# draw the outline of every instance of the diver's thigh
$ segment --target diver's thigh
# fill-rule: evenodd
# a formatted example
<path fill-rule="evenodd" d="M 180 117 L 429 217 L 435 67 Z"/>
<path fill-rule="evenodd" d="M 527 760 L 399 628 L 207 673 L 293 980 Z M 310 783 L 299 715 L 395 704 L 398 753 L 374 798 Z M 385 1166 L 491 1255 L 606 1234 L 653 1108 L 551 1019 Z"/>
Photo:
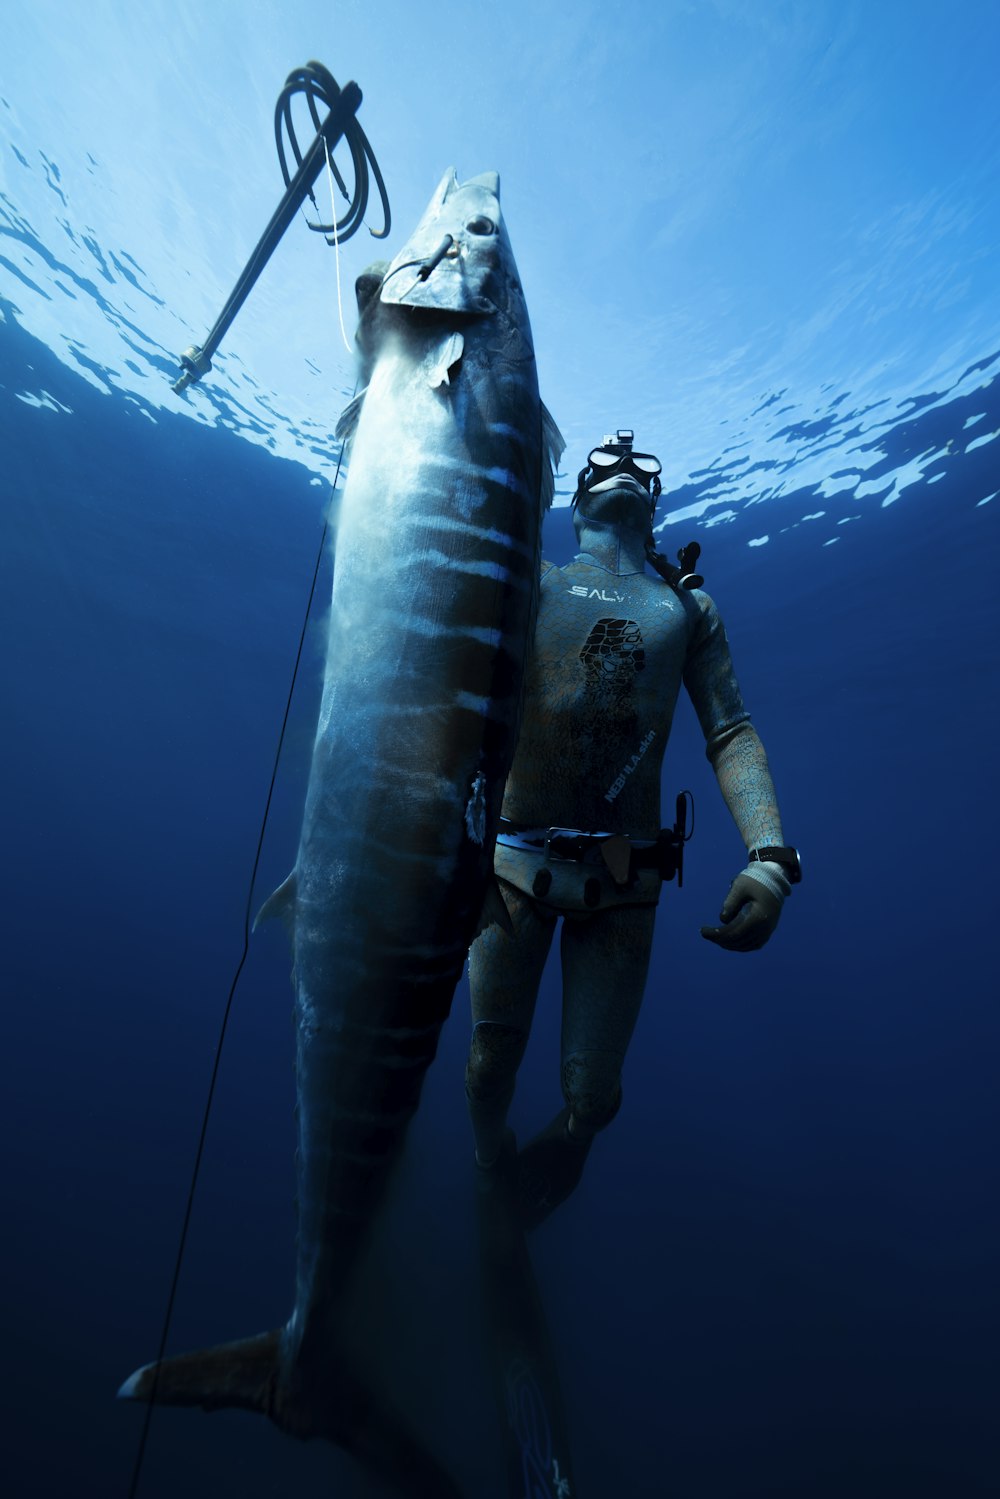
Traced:
<path fill-rule="evenodd" d="M 473 1023 L 491 1022 L 526 1030 L 530 1028 L 538 989 L 557 919 L 554 913 L 545 910 L 520 890 L 503 881 L 502 892 L 515 931 L 512 937 L 495 924 L 482 933 L 470 949 L 469 970 Z"/>
<path fill-rule="evenodd" d="M 562 1053 L 564 1058 L 572 1054 L 590 1051 L 608 1052 L 624 1058 L 640 1009 L 646 984 L 657 908 L 649 906 L 611 908 L 579 921 L 564 921 L 561 940 L 563 987 Z"/>

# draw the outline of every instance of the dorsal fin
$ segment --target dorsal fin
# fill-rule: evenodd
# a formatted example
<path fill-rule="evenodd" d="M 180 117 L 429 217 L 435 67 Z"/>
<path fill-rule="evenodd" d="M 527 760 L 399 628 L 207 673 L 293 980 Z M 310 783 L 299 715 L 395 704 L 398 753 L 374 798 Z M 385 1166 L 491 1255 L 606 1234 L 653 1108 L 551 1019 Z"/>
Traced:
<path fill-rule="evenodd" d="M 540 498 L 543 511 L 551 506 L 554 490 L 554 475 L 565 447 L 565 441 L 553 418 L 545 405 L 541 402 L 542 455 L 541 489 Z"/>

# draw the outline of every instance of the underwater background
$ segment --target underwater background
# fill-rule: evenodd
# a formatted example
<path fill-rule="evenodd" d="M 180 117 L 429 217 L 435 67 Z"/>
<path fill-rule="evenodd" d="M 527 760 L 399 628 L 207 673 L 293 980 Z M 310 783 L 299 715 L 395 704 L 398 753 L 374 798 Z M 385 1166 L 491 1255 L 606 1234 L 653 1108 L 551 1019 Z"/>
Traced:
<path fill-rule="evenodd" d="M 337 453 L 332 431 L 355 380 L 338 328 L 335 255 L 293 224 L 204 380 L 183 398 L 170 392 L 180 350 L 203 339 L 281 193 L 270 114 L 287 72 L 314 56 L 366 93 L 360 114 L 390 190 L 393 254 L 451 163 L 463 178 L 494 167 L 534 326 L 542 394 L 569 442 L 544 552 L 559 563 L 574 552 L 567 502 L 589 447 L 620 425 L 664 460 L 661 551 L 695 539 L 805 873 L 766 952 L 731 956 L 701 941 L 745 855 L 712 778 L 691 707 L 680 709 L 664 767 L 664 808 L 687 786 L 697 802 L 683 890 L 665 886 L 645 1007 L 626 1067 L 623 1111 L 596 1145 L 581 1190 L 530 1242 L 564 1384 L 581 1499 L 948 1498 L 1000 1494 L 1000 1249 L 996 858 L 1000 300 L 996 6 L 976 0 L 507 4 L 143 4 L 16 0 L 5 9 L 0 86 L 0 600 L 3 625 L 3 1108 L 4 1492 L 20 1499 L 127 1494 L 144 1412 L 113 1399 L 123 1377 L 155 1355 L 222 1013 L 240 951 L 248 882 Z M 499 1435 L 480 1344 L 471 1144 L 461 1083 L 470 1022 L 460 985 L 365 1290 L 386 1384 L 473 1497 L 505 1495 Z M 177 1352 L 278 1325 L 291 1303 L 294 1246 L 291 991 L 283 933 L 256 934 L 236 995 L 168 1347 Z M 252 1415 L 156 1411 L 138 1489 L 143 1496 L 388 1496 L 339 1450 L 295 1443 Z M 255 891 L 258 905 L 294 861 L 320 678 L 329 560 L 322 567 Z M 548 970 L 512 1120 L 524 1140 L 558 1108 L 558 971 Z M 362 230 L 340 256 L 348 334 L 356 274 L 383 249 Z"/>

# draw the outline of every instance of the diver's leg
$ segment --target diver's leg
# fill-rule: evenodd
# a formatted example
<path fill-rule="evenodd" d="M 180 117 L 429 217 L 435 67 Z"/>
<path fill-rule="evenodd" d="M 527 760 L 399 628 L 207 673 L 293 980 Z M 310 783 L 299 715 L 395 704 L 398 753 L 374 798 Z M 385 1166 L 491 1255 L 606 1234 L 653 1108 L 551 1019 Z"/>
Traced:
<path fill-rule="evenodd" d="M 471 947 L 469 963 L 473 1032 L 466 1074 L 466 1091 L 475 1139 L 477 1159 L 481 1165 L 491 1165 L 499 1155 L 504 1138 L 507 1114 L 513 1097 L 516 1074 L 527 1045 L 538 989 L 556 922 L 555 914 L 541 907 L 524 893 L 503 881 L 501 887 L 514 930 L 513 938 L 494 923 Z"/>
<path fill-rule="evenodd" d="M 562 1089 L 568 1110 L 568 1132 L 573 1138 L 588 1141 L 615 1118 L 621 1103 L 621 1070 L 639 1013 L 646 985 L 656 914 L 655 906 L 613 907 L 582 923 L 564 924 L 561 948 L 563 982 L 562 1065 Z"/>
<path fill-rule="evenodd" d="M 648 969 L 655 918 L 654 907 L 618 907 L 578 921 L 564 920 L 561 947 L 563 984 L 562 1087 L 566 1105 L 545 1130 L 520 1152 L 518 1170 L 519 1210 L 525 1227 L 536 1226 L 570 1195 L 580 1181 L 594 1135 L 612 1121 L 621 1103 L 621 1070 L 642 1001 Z"/>

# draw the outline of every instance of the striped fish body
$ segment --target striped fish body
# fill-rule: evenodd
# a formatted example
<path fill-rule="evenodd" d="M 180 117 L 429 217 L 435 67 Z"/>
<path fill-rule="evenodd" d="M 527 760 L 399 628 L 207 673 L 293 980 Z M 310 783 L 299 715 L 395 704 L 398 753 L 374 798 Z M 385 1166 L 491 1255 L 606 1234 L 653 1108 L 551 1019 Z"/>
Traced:
<path fill-rule="evenodd" d="M 299 1437 L 322 1436 L 347 1448 L 413 1496 L 454 1499 L 459 1492 L 440 1464 L 347 1360 L 341 1337 L 343 1304 L 419 1097 L 470 944 L 493 899 L 507 917 L 492 877 L 493 848 L 506 776 L 513 756 L 526 658 L 537 600 L 541 521 L 562 441 L 540 404 L 526 308 L 500 213 L 495 173 L 461 185 L 449 172 L 410 242 L 385 273 L 359 278 L 359 302 L 366 302 L 358 334 L 368 388 L 344 416 L 352 457 L 339 515 L 324 687 L 296 869 L 259 915 L 284 915 L 293 930 L 296 993 L 299 1228 L 295 1309 L 287 1325 L 256 1336 L 164 1359 L 136 1370 L 118 1392 L 124 1399 L 258 1411 Z"/>
<path fill-rule="evenodd" d="M 524 670 L 537 598 L 542 513 L 551 495 L 550 451 L 559 441 L 540 404 L 527 311 L 499 207 L 495 173 L 461 185 L 448 173 L 410 244 L 397 256 L 363 314 L 359 337 L 370 378 L 359 407 L 349 413 L 350 467 L 339 515 L 324 687 L 293 892 L 297 1046 L 299 1223 L 296 1307 L 283 1339 L 283 1365 L 296 1384 L 321 1382 L 349 1280 L 401 1146 L 470 945 L 494 888 L 491 858 L 503 791 L 515 744 Z M 448 234 L 452 242 L 429 274 L 419 275 Z"/>

